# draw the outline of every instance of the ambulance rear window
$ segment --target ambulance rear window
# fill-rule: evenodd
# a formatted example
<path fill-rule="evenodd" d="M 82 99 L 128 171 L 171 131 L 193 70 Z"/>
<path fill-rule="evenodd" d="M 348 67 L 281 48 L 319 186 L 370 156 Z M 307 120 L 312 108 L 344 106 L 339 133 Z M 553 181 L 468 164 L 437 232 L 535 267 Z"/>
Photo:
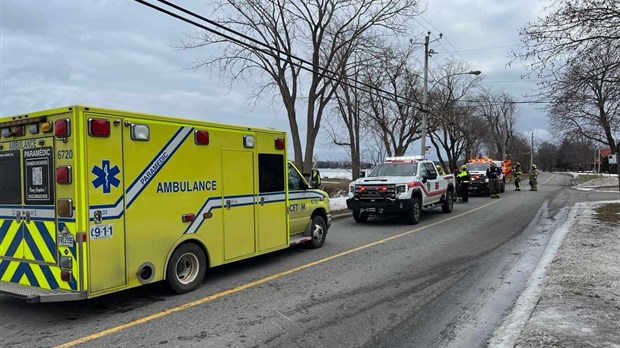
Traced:
<path fill-rule="evenodd" d="M 13 151 L 4 151 L 0 152 L 0 204 L 21 204 L 21 187 L 22 189 L 20 174 L 20 152 L 18 149 Z"/>
<path fill-rule="evenodd" d="M 279 192 L 284 191 L 284 164 L 285 164 L 283 155 L 275 154 L 258 154 L 259 168 L 259 187 L 260 193 L 273 192 Z"/>

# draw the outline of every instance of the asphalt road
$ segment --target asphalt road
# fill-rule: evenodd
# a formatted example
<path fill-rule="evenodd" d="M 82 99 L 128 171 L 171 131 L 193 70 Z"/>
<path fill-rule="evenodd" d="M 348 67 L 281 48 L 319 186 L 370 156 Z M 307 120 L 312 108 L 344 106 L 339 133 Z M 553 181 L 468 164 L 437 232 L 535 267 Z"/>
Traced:
<path fill-rule="evenodd" d="M 365 224 L 357 224 L 349 217 L 334 221 L 323 248 L 314 250 L 297 247 L 210 270 L 202 286 L 192 293 L 178 296 L 171 295 L 162 284 L 155 284 L 87 301 L 45 304 L 27 304 L 19 300 L 0 295 L 0 346 L 54 346 L 63 344 L 93 347 L 150 346 L 243 347 L 263 346 L 310 347 L 470 347 L 483 346 L 510 309 L 546 245 L 551 233 L 566 217 L 567 207 L 578 201 L 615 199 L 617 195 L 573 190 L 568 187 L 571 178 L 561 175 L 543 174 L 539 176 L 540 190 L 515 192 L 511 184 L 499 200 L 474 196 L 467 204 L 456 204 L 452 214 L 444 214 L 438 209 L 426 212 L 420 225 L 410 226 L 398 218 L 371 219 Z"/>

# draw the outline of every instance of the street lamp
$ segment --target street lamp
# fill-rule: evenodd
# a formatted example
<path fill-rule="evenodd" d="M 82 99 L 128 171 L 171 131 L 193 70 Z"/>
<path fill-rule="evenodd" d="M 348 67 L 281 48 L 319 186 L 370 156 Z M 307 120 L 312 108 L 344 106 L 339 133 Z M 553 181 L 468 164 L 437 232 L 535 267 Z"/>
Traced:
<path fill-rule="evenodd" d="M 427 102 L 428 104 L 428 69 L 429 47 L 429 39 L 430 31 L 425 38 L 425 49 L 424 72 L 424 86 L 423 90 L 422 111 L 422 116 L 421 148 L 421 156 L 426 157 L 426 135 L 428 109 Z M 450 75 L 444 76 L 441 78 L 445 78 L 460 75 L 480 75 L 482 71 L 478 70 L 474 70 L 472 71 L 452 74 Z"/>

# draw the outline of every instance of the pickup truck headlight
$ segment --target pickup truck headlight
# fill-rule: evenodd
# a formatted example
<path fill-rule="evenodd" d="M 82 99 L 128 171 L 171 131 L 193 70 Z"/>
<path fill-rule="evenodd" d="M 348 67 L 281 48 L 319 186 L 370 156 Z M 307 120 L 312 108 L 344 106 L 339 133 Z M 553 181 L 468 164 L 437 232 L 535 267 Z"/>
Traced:
<path fill-rule="evenodd" d="M 399 185 L 397 186 L 396 187 L 396 195 L 398 195 L 407 192 L 407 186 L 405 185 Z"/>
<path fill-rule="evenodd" d="M 488 183 L 489 181 L 489 179 L 487 178 L 485 178 L 485 183 Z"/>

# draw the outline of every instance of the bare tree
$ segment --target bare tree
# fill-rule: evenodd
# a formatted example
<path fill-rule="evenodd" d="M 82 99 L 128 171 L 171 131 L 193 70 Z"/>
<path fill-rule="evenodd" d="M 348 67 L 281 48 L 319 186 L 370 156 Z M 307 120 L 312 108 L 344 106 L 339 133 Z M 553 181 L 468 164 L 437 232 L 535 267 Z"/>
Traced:
<path fill-rule="evenodd" d="M 505 91 L 496 91 L 484 90 L 478 97 L 477 109 L 489 130 L 486 140 L 489 147 L 489 154 L 494 157 L 504 159 L 506 155 L 506 150 L 514 134 L 514 129 L 517 119 L 517 112 L 513 97 Z"/>
<path fill-rule="evenodd" d="M 540 168 L 549 171 L 555 170 L 557 168 L 558 162 L 559 153 L 558 146 L 552 143 L 548 142 L 544 142 L 539 145 L 537 149 L 535 158 L 537 163 L 539 163 Z"/>
<path fill-rule="evenodd" d="M 390 92 L 396 98 L 390 98 L 375 92 L 367 93 L 367 115 L 369 119 L 371 131 L 382 141 L 388 156 L 401 156 L 405 154 L 412 143 L 420 138 L 421 114 L 421 102 L 418 97 L 421 93 L 422 88 L 420 74 L 411 67 L 409 63 L 412 52 L 411 48 L 403 51 L 393 47 L 387 47 L 376 59 L 376 66 L 368 70 L 368 81 L 377 88 Z"/>
<path fill-rule="evenodd" d="M 279 94 L 286 109 L 292 136 L 295 161 L 302 171 L 308 171 L 312 166 L 314 146 L 321 124 L 323 114 L 340 83 L 339 77 L 323 69 L 328 69 L 332 72 L 340 72 L 363 35 L 386 35 L 407 30 L 406 20 L 417 13 L 418 0 L 348 0 L 344 1 L 330 0 L 294 1 L 286 0 L 217 0 L 216 5 L 218 22 L 260 41 L 264 46 L 241 46 L 221 39 L 207 32 L 198 32 L 189 36 L 190 40 L 182 43 L 182 48 L 195 48 L 217 44 L 225 45 L 220 56 L 199 61 L 194 64 L 194 68 L 217 65 L 232 81 L 249 77 L 252 72 L 260 72 L 268 78 L 258 87 L 256 94 L 257 99 L 265 90 L 272 88 Z M 302 152 L 299 121 L 306 124 L 305 151 Z M 309 66 L 292 57 L 293 55 L 311 63 Z M 298 109 L 305 110 L 305 118 L 299 118 Z M 299 67 L 301 63 L 311 70 L 307 73 Z"/>
<path fill-rule="evenodd" d="M 569 64 L 565 72 L 558 74 L 557 79 L 546 85 L 547 94 L 552 103 L 549 109 L 550 122 L 553 129 L 561 134 L 569 135 L 575 133 L 614 149 L 618 146 L 617 138 L 620 134 L 620 85 L 615 81 L 620 77 L 619 50 L 610 45 L 606 45 L 587 52 L 582 52 L 580 61 Z"/>
<path fill-rule="evenodd" d="M 523 51 L 513 52 L 515 58 L 530 61 L 529 67 L 540 74 L 555 73 L 563 70 L 565 66 L 578 62 L 581 58 L 580 52 L 585 52 L 609 43 L 617 47 L 620 39 L 620 3 L 616 0 L 557 0 L 552 2 L 547 16 L 540 18 L 534 23 L 529 23 L 520 30 Z"/>
<path fill-rule="evenodd" d="M 469 95 L 479 82 L 479 78 L 472 78 L 468 75 L 461 73 L 466 70 L 464 64 L 452 61 L 439 69 L 434 75 L 438 78 L 430 92 L 429 105 L 432 117 L 429 118 L 429 133 L 431 142 L 437 151 L 437 155 L 443 168 L 450 171 L 457 166 L 458 159 L 465 154 L 471 139 L 467 136 L 474 130 L 467 127 L 471 122 L 470 118 L 475 117 L 473 114 L 474 106 L 459 103 L 460 100 Z M 444 161 L 444 153 L 447 158 Z"/>

